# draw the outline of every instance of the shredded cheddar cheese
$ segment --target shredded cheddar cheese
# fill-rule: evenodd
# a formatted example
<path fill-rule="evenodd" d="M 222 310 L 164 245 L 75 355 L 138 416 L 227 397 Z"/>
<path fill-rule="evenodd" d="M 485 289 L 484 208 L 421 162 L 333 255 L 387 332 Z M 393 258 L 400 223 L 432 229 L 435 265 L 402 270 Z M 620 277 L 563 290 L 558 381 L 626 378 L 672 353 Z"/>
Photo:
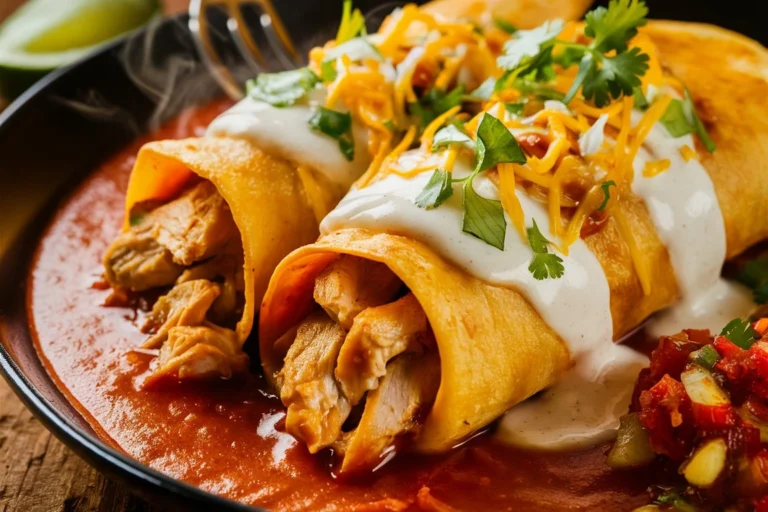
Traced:
<path fill-rule="evenodd" d="M 680 149 L 680 153 L 686 162 L 697 159 L 698 157 L 697 152 L 687 145 L 683 145 Z"/>
<path fill-rule="evenodd" d="M 499 183 L 499 188 L 502 205 L 509 216 L 513 225 L 520 236 L 524 241 L 526 240 L 525 221 L 524 213 L 519 199 L 516 195 L 515 188 L 515 168 L 514 164 L 500 164 L 498 167 Z"/>
<path fill-rule="evenodd" d="M 647 178 L 653 177 L 658 175 L 664 172 L 670 168 L 671 162 L 669 159 L 661 159 L 663 160 L 652 161 L 648 162 L 643 170 L 643 176 Z"/>
<path fill-rule="evenodd" d="M 494 30 L 480 35 L 471 24 L 447 21 L 431 16 L 412 4 L 393 13 L 381 26 L 375 47 L 383 60 L 367 59 L 361 64 L 352 62 L 345 54 L 337 59 L 335 79 L 328 86 L 327 107 L 332 108 L 342 101 L 369 129 L 368 150 L 374 158 L 369 168 L 355 185 L 362 188 L 391 174 L 407 179 L 438 168 L 452 173 L 465 149 L 451 144 L 433 156 L 432 149 L 436 133 L 451 117 L 465 121 L 464 130 L 474 140 L 484 115 L 493 115 L 514 133 L 526 133 L 526 129 L 541 134 L 546 146 L 531 148 L 525 164 L 501 163 L 496 166 L 501 203 L 514 228 L 522 238 L 526 239 L 525 216 L 517 193 L 525 193 L 546 204 L 554 245 L 565 254 L 580 237 L 584 224 L 599 208 L 612 217 L 629 250 L 636 273 L 645 294 L 651 293 L 650 263 L 632 233 L 627 203 L 634 175 L 634 163 L 647 137 L 663 116 L 672 98 L 665 94 L 656 94 L 638 122 L 633 127 L 633 115 L 638 116 L 633 96 L 626 96 L 600 107 L 582 98 L 571 99 L 565 109 L 544 99 L 558 96 L 540 96 L 510 87 L 492 93 L 488 101 L 472 102 L 473 108 L 462 112 L 462 106 L 436 108 L 419 95 L 434 88 L 444 94 L 467 82 L 476 87 L 489 78 L 498 78 L 504 70 L 498 68 L 492 48 L 500 49 L 506 37 Z M 648 56 L 648 70 L 642 78 L 642 92 L 669 86 L 679 90 L 683 87 L 678 80 L 665 74 L 652 41 L 642 31 L 629 42 Z M 555 65 L 556 76 L 546 87 L 567 94 L 577 77 L 577 66 L 564 69 Z M 560 40 L 578 42 L 584 33 L 584 23 L 570 22 L 558 36 Z M 651 178 L 667 171 L 671 165 L 670 159 L 647 162 L 642 175 Z M 417 142 L 425 156 L 410 163 L 408 170 L 402 167 L 401 155 Z M 310 54 L 311 66 L 319 71 L 324 61 L 324 50 L 334 47 L 332 42 L 324 49 L 315 49 Z M 421 121 L 426 125 L 420 134 L 412 119 L 416 107 L 433 108 Z M 606 137 L 586 154 L 580 154 L 584 134 L 591 139 L 596 135 Z M 684 145 L 679 152 L 686 161 L 699 157 L 694 149 Z M 605 120 L 605 131 L 587 133 L 603 115 Z M 613 181 L 617 191 L 606 204 L 607 181 Z M 526 102 L 523 112 L 509 108 L 509 103 Z M 392 126 L 408 129 L 404 135 Z"/>

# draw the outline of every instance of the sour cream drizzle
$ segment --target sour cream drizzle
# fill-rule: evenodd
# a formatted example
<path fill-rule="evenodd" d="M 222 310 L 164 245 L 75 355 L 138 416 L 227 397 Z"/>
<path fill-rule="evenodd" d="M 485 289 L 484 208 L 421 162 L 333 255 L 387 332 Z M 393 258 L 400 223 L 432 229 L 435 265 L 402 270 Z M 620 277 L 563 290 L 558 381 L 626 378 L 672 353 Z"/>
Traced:
<path fill-rule="evenodd" d="M 637 373 L 648 362 L 645 356 L 613 342 L 609 289 L 602 267 L 580 239 L 574 243 L 568 256 L 562 255 L 566 272 L 561 279 L 536 281 L 527 269 L 533 255 L 526 241 L 520 239 L 508 217 L 504 252 L 462 232 L 461 194 L 456 194 L 438 208 L 426 211 L 413 203 L 432 173 L 426 172 L 408 180 L 393 174 L 363 189 L 353 189 L 320 226 L 324 234 L 347 226 L 397 232 L 421 241 L 470 274 L 491 283 L 513 287 L 525 296 L 568 346 L 575 366 L 551 388 L 510 410 L 499 423 L 497 436 L 511 443 L 539 449 L 568 449 L 602 442 L 615 434 L 619 417 L 627 411 Z M 724 223 L 712 182 L 703 166 L 695 159 L 686 162 L 680 151 L 683 146 L 695 147 L 692 136 L 673 139 L 659 123 L 651 131 L 635 161 L 634 193 L 644 199 L 662 241 L 667 245 L 683 299 L 652 322 L 652 335 L 672 334 L 685 327 L 718 329 L 733 317 L 746 315 L 753 305 L 744 290 L 719 278 L 726 252 Z M 542 206 L 521 193 L 517 194 L 529 226 L 534 218 L 544 234 L 549 232 L 549 218 Z M 413 150 L 402 155 L 398 165 L 404 170 L 424 166 L 426 156 Z M 648 162 L 669 158 L 670 166 L 666 172 L 647 178 L 641 173 Z M 481 175 L 475 181 L 475 190 L 484 197 L 498 199 L 498 189 Z M 458 162 L 453 173 L 457 179 L 471 172 L 466 162 Z M 639 121 L 640 113 L 635 113 L 634 123 Z"/>
<path fill-rule="evenodd" d="M 501 251 L 462 231 L 461 194 L 459 190 L 439 208 L 428 210 L 417 207 L 413 202 L 429 179 L 432 172 L 426 172 L 410 179 L 405 179 L 393 174 L 362 189 L 353 189 L 321 223 L 321 232 L 326 233 L 343 228 L 353 227 L 402 233 L 421 241 L 468 273 L 491 283 L 512 287 L 522 292 L 547 322 L 565 341 L 576 358 L 597 349 L 596 341 L 610 340 L 612 331 L 608 284 L 601 266 L 595 257 L 580 239 L 571 246 L 568 256 L 562 255 L 565 272 L 562 278 L 537 281 L 528 269 L 533 253 L 527 241 L 521 239 L 508 217 L 505 239 L 505 250 Z M 542 233 L 549 233 L 549 217 L 543 206 L 521 193 L 519 197 L 528 225 L 535 219 Z M 474 181 L 475 189 L 480 195 L 492 199 L 499 199 L 497 187 L 481 174 Z M 404 169 L 424 166 L 423 154 L 416 150 L 404 154 L 398 163 Z M 469 175 L 471 170 L 467 162 L 459 160 L 454 167 L 453 176 L 459 178 Z"/>
<path fill-rule="evenodd" d="M 748 314 L 753 306 L 748 294 L 739 286 L 721 279 L 720 275 L 726 252 L 725 228 L 721 210 L 709 175 L 697 159 L 686 161 L 681 154 L 682 146 L 695 147 L 692 135 L 674 139 L 660 123 L 651 130 L 633 164 L 634 170 L 633 192 L 644 200 L 658 234 L 667 248 L 680 290 L 682 300 L 651 320 L 648 330 L 652 336 L 671 335 L 685 328 L 707 328 L 717 332 L 730 319 Z M 598 351 L 576 360 L 574 368 L 561 380 L 538 397 L 521 404 L 507 413 L 500 423 L 497 434 L 507 442 L 539 449 L 565 449 L 589 445 L 610 439 L 618 426 L 618 418 L 626 413 L 639 369 L 647 365 L 647 359 L 628 348 L 608 342 Z M 647 163 L 663 159 L 670 160 L 669 170 L 652 177 L 642 176 Z M 640 122 L 641 114 L 636 111 L 633 115 L 633 124 Z"/>
<path fill-rule="evenodd" d="M 214 136 L 246 139 L 264 151 L 298 164 L 306 165 L 322 173 L 332 182 L 346 189 L 365 172 L 371 160 L 367 147 L 368 134 L 366 129 L 358 123 L 353 121 L 353 135 L 355 142 L 355 157 L 353 161 L 348 161 L 339 149 L 338 142 L 330 137 L 312 130 L 308 124 L 309 119 L 313 116 L 316 108 L 323 105 L 326 97 L 325 88 L 317 88 L 308 94 L 306 98 L 292 106 L 281 108 L 247 97 L 222 114 L 209 125 L 207 135 Z"/>

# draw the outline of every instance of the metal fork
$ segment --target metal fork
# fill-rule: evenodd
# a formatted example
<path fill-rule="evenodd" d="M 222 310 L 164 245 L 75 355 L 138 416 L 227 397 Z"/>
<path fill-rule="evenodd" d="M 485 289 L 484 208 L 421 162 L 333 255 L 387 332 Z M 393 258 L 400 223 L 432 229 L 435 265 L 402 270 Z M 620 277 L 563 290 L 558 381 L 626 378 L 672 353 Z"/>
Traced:
<path fill-rule="evenodd" d="M 207 16 L 209 9 L 220 9 L 228 16 L 226 25 L 238 51 L 254 73 L 293 69 L 302 65 L 294 44 L 271 0 L 191 0 L 189 8 L 189 26 L 194 42 L 202 60 L 216 81 L 230 97 L 236 100 L 241 99 L 245 93 L 242 85 L 222 61 L 212 41 L 212 29 Z M 275 58 L 267 59 L 259 47 L 251 29 L 246 23 L 243 14 L 244 8 L 253 8 L 259 16 L 259 24 L 265 40 Z M 396 7 L 404 5 L 406 1 L 397 0 L 376 6 L 365 14 L 367 28 L 378 27 L 385 17 Z"/>
<path fill-rule="evenodd" d="M 227 27 L 237 48 L 255 74 L 264 71 L 277 71 L 290 69 L 300 66 L 300 60 L 290 37 L 271 0 L 191 0 L 189 8 L 189 27 L 194 42 L 203 62 L 208 68 L 212 75 L 228 96 L 236 100 L 244 97 L 244 90 L 242 85 L 222 61 L 212 41 L 212 29 L 208 20 L 208 11 L 213 8 L 223 10 L 228 17 Z M 247 7 L 253 8 L 258 14 L 260 27 L 270 48 L 277 59 L 268 60 L 265 56 L 244 19 L 243 10 Z"/>

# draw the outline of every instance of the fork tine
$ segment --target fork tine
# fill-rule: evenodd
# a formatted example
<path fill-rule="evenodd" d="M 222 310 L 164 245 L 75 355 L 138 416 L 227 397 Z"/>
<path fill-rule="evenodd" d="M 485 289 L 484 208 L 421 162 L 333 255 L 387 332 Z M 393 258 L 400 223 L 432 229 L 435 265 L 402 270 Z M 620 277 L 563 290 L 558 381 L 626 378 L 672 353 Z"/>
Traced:
<path fill-rule="evenodd" d="M 208 6 L 218 4 L 213 0 L 191 0 L 189 8 L 189 27 L 195 45 L 204 63 L 214 78 L 228 96 L 236 100 L 243 99 L 244 91 L 227 67 L 221 61 L 212 44 L 206 16 L 206 10 Z"/>
<path fill-rule="evenodd" d="M 257 73 L 269 67 L 265 58 L 248 28 L 242 14 L 242 3 L 238 0 L 226 0 L 230 17 L 227 24 L 234 41 L 240 52 L 245 58 L 252 69 Z"/>
<path fill-rule="evenodd" d="M 281 62 L 286 68 L 293 68 L 301 66 L 301 63 L 292 41 L 278 13 L 270 0 L 256 0 L 255 4 L 259 7 L 261 12 L 260 21 L 270 46 Z"/>

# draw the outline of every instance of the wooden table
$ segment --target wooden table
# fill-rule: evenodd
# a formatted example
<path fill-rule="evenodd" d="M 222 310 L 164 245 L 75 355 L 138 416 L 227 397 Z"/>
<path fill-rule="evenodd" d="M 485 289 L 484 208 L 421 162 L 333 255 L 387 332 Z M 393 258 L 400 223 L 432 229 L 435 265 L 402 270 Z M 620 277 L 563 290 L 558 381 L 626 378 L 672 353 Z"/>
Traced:
<path fill-rule="evenodd" d="M 158 510 L 133 495 L 123 486 L 111 481 L 89 466 L 61 443 L 41 425 L 16 397 L 4 380 L 0 377 L 0 512 L 22 511 L 27 512 L 53 512 L 57 511 L 78 512 L 92 511 L 115 512 L 140 512 Z M 12 11 L 25 0 L 0 0 L 0 22 Z M 177 12 L 184 9 L 188 0 L 164 0 L 168 12 Z M 5 104 L 0 97 L 0 111 Z"/>

